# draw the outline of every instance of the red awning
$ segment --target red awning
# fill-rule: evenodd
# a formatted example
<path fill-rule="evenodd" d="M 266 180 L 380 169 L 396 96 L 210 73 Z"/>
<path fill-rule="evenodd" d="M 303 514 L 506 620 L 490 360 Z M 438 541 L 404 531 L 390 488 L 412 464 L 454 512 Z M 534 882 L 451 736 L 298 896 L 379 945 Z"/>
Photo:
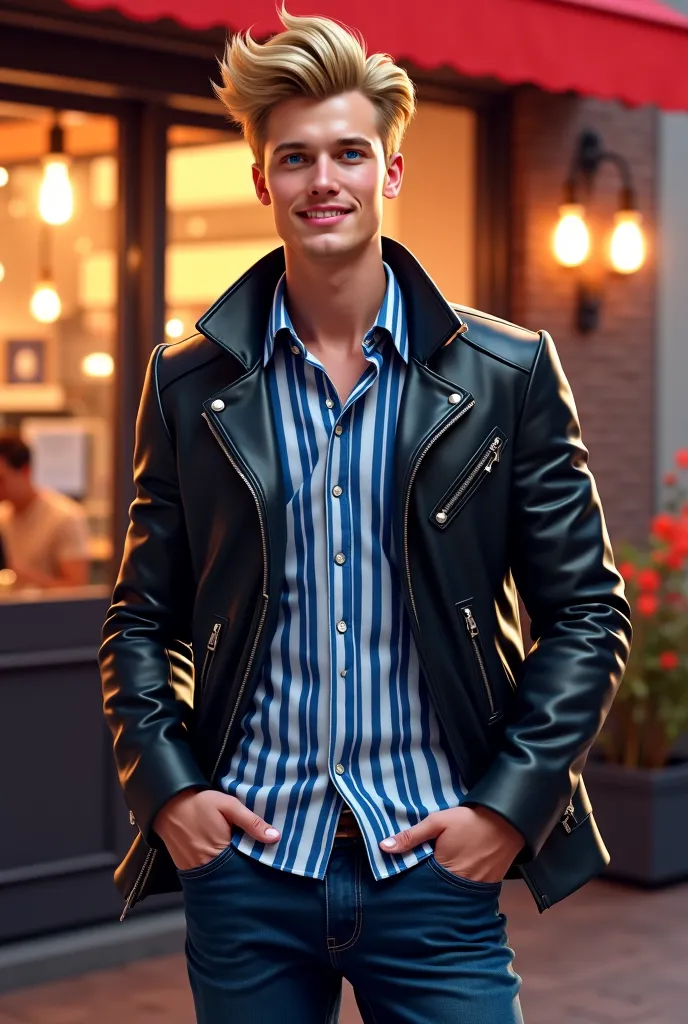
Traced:
<path fill-rule="evenodd" d="M 316 13 L 340 19 L 363 33 L 370 52 L 381 50 L 426 68 L 449 65 L 465 75 L 495 77 L 509 84 L 533 83 L 548 91 L 568 90 L 636 105 L 652 103 L 665 110 L 688 110 L 688 17 L 656 0 L 435 0 L 431 4 L 412 0 L 290 0 L 289 9 L 294 14 Z M 169 17 L 190 28 L 201 29 L 220 25 L 235 31 L 251 27 L 255 36 L 265 36 L 279 29 L 274 0 L 67 0 L 74 6 L 87 11 L 113 7 L 134 20 L 150 20 Z"/>

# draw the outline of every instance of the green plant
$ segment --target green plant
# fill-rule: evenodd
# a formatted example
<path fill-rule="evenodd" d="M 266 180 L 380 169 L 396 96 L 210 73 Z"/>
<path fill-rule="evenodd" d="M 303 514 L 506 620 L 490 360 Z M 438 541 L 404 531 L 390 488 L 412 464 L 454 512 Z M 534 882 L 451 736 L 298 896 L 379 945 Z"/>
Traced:
<path fill-rule="evenodd" d="M 664 477 L 665 493 L 662 510 L 653 518 L 647 544 L 642 547 L 625 544 L 620 551 L 619 570 L 624 578 L 633 615 L 634 637 L 627 671 L 601 735 L 602 748 L 608 760 L 628 767 L 660 768 L 667 763 L 673 743 L 688 726 L 688 582 L 686 570 L 688 563 L 688 508 L 686 488 L 677 473 L 671 472 Z M 688 449 L 682 449 L 674 456 L 678 471 L 688 470 Z"/>

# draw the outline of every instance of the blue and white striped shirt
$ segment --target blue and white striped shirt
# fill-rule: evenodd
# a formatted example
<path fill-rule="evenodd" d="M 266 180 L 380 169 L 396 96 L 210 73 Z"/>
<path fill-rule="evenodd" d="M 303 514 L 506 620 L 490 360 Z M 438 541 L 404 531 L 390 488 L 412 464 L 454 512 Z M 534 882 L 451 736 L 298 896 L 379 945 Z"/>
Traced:
<path fill-rule="evenodd" d="M 281 831 L 277 844 L 264 845 L 239 832 L 233 840 L 240 850 L 268 865 L 309 877 L 324 878 L 339 814 L 345 802 L 353 810 L 363 834 L 373 875 L 378 879 L 398 873 L 432 853 L 427 844 L 401 857 L 380 850 L 379 841 L 419 821 L 432 811 L 458 805 L 462 796 L 461 785 L 431 705 L 402 595 L 392 534 L 395 430 L 408 357 L 408 339 L 403 296 L 391 270 L 386 264 L 387 288 L 383 304 L 362 346 L 369 365 L 343 405 L 320 361 L 309 353 L 295 333 L 286 307 L 285 276 L 276 289 L 265 345 L 264 364 L 268 373 L 282 464 L 287 506 L 287 550 L 278 623 L 251 706 L 245 716 L 241 739 L 222 780 L 223 788 Z"/>

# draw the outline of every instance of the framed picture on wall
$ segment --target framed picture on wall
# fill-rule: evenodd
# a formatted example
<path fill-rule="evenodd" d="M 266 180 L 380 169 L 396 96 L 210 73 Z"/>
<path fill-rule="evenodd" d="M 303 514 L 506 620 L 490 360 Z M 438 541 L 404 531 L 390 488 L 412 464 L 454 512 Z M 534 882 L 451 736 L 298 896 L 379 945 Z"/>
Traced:
<path fill-rule="evenodd" d="M 46 372 L 46 343 L 44 339 L 23 339 L 21 340 L 7 340 L 6 345 L 6 368 L 5 379 L 8 384 L 45 384 Z"/>

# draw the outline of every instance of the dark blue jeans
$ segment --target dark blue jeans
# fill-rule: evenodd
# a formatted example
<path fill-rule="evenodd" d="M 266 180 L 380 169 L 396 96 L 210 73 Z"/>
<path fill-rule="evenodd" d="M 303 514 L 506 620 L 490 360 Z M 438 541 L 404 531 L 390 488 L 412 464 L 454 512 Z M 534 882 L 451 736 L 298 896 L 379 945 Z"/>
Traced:
<path fill-rule="evenodd" d="M 456 877 L 431 858 L 391 879 L 376 881 L 371 874 L 361 839 L 340 839 L 335 842 L 325 881 L 304 878 L 262 865 L 230 847 L 208 864 L 181 873 L 187 921 L 187 959 L 198 1024 L 334 1024 L 338 1019 L 342 976 L 351 982 L 365 1024 L 519 1024 L 523 1021 L 518 998 L 520 979 L 512 967 L 513 954 L 506 943 L 505 920 L 498 907 L 500 884 L 475 883 Z"/>

